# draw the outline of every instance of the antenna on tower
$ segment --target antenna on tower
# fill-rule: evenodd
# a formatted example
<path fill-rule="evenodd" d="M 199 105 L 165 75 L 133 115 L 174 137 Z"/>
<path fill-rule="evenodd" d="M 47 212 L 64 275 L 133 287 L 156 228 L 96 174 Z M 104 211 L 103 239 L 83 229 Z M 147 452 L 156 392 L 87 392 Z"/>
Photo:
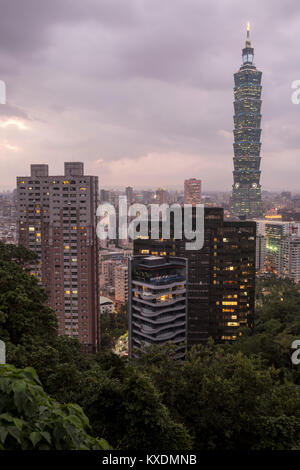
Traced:
<path fill-rule="evenodd" d="M 246 47 L 251 47 L 250 34 L 250 23 L 248 20 L 246 28 L 247 30 L 247 36 L 246 43 Z"/>

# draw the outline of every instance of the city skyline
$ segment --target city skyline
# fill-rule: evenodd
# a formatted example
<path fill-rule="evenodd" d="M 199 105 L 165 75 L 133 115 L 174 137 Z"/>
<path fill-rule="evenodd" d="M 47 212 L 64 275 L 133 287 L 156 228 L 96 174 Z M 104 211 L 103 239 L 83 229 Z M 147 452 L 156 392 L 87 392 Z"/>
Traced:
<path fill-rule="evenodd" d="M 10 456 L 25 450 L 38 459 L 40 450 L 69 461 L 73 451 L 94 450 L 82 458 L 105 465 L 200 465 L 203 452 L 267 452 L 300 450 L 300 188 L 298 175 L 300 91 L 300 72 L 297 59 L 300 34 L 300 5 L 294 0 L 254 0 L 245 3 L 238 0 L 126 0 L 0 0 L 0 450 Z"/>
<path fill-rule="evenodd" d="M 2 6 L 0 24 L 0 44 L 1 78 L 7 84 L 7 105 L 0 105 L 1 190 L 14 189 L 16 173 L 26 174 L 29 163 L 51 163 L 53 174 L 61 172 L 61 161 L 83 161 L 88 174 L 99 175 L 101 187 L 133 186 L 138 187 L 180 187 L 185 179 L 194 177 L 203 179 L 203 191 L 230 191 L 232 182 L 232 71 L 238 70 L 240 60 L 237 52 L 243 43 L 246 22 L 250 20 L 252 41 L 256 51 L 255 61 L 263 72 L 263 98 L 264 102 L 261 186 L 266 190 L 283 189 L 298 190 L 297 157 L 300 144 L 297 127 L 299 107 L 291 103 L 291 83 L 299 77 L 296 62 L 300 20 L 300 8 L 292 2 L 260 4 L 255 0 L 250 8 L 235 1 L 200 4 L 194 0 L 173 2 L 171 7 L 159 5 L 156 1 L 131 2 L 126 5 L 117 1 L 97 3 L 91 0 L 87 8 L 74 1 L 72 10 L 65 0 L 46 5 L 30 0 L 28 10 L 14 0 Z"/>

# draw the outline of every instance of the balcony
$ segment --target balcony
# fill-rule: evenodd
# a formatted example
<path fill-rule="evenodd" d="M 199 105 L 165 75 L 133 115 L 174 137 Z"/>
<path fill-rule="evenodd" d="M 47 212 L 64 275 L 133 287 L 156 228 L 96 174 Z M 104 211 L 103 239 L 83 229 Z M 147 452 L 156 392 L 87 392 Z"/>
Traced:
<path fill-rule="evenodd" d="M 151 299 L 145 300 L 141 298 L 135 297 L 132 298 L 133 304 L 133 306 L 135 302 L 150 306 L 150 307 L 157 308 L 162 307 L 162 306 L 167 308 L 172 306 L 178 302 L 181 301 L 185 301 L 185 296 L 180 295 L 177 297 L 173 297 L 169 299 L 161 300 L 163 299 L 153 299 L 157 301 L 152 301 L 151 303 Z"/>
<path fill-rule="evenodd" d="M 155 337 L 160 337 L 165 334 L 172 335 L 176 333 L 181 331 L 185 331 L 185 328 L 186 322 L 184 317 L 183 319 L 179 320 L 174 323 L 170 323 L 159 325 L 152 326 L 142 323 L 135 321 L 132 322 L 133 327 L 139 329 L 140 334 L 144 333 Z M 164 333 L 164 332 L 167 328 L 168 331 Z M 169 331 L 171 328 L 173 331 Z"/>
<path fill-rule="evenodd" d="M 155 277 L 151 278 L 145 275 L 145 277 L 141 276 L 135 276 L 133 280 L 133 283 L 137 285 L 148 285 L 151 287 L 167 286 L 181 284 L 185 284 L 186 281 L 184 276 L 183 276 L 179 274 L 171 274 L 169 275 L 164 275 L 157 277 Z"/>
<path fill-rule="evenodd" d="M 140 312 L 140 314 L 144 317 L 151 318 L 155 318 L 168 312 L 171 310 L 174 312 L 177 312 L 181 310 L 186 309 L 186 306 L 185 301 L 184 303 L 180 305 L 176 305 L 171 308 L 160 309 L 154 308 L 156 309 L 148 309 L 142 306 L 134 304 L 132 306 L 136 311 Z M 136 315 L 136 312 L 133 312 L 133 315 Z"/>
<path fill-rule="evenodd" d="M 176 288 L 178 289 L 170 290 L 162 290 L 155 292 L 151 292 L 137 289 L 133 289 L 133 292 L 139 295 L 139 297 L 144 300 L 151 300 L 158 299 L 161 297 L 171 295 L 175 298 L 175 296 L 181 294 L 185 294 L 187 289 L 183 288 Z M 134 297 L 134 298 L 138 298 L 138 297 Z"/>
<path fill-rule="evenodd" d="M 173 315 L 163 315 L 160 317 L 153 317 L 155 318 L 147 317 L 143 316 L 136 313 L 133 313 L 133 320 L 141 320 L 142 322 L 146 321 L 153 324 L 154 325 L 158 325 L 169 324 L 169 323 L 186 317 L 186 314 L 185 310 L 181 312 Z"/>
<path fill-rule="evenodd" d="M 133 332 L 132 330 L 134 341 L 135 341 L 141 344 L 143 341 L 143 343 L 147 342 L 156 343 L 171 341 L 175 343 L 180 343 L 185 341 L 186 339 L 185 334 L 186 336 L 186 329 L 184 328 L 179 329 L 176 331 L 163 333 L 159 335 L 155 335 L 150 333 L 143 332 L 135 328 L 133 328 Z"/>

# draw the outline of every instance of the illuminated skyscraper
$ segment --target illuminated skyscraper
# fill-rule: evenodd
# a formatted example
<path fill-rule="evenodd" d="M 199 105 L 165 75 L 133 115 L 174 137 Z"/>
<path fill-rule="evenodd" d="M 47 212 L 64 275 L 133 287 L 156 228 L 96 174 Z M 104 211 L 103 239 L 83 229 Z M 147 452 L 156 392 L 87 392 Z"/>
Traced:
<path fill-rule="evenodd" d="M 261 82 L 262 72 L 258 71 L 253 63 L 254 50 L 251 46 L 250 35 L 250 26 L 248 22 L 247 29 L 247 37 L 245 47 L 242 52 L 243 63 L 238 72 L 234 74 L 234 79 L 235 83 L 234 90 L 234 109 L 235 113 L 234 118 L 234 167 L 233 176 L 234 180 L 231 203 L 231 214 L 242 219 L 249 218 L 260 217 L 262 213 L 260 176 L 260 154 L 261 144 L 260 140 L 261 134 Z"/>

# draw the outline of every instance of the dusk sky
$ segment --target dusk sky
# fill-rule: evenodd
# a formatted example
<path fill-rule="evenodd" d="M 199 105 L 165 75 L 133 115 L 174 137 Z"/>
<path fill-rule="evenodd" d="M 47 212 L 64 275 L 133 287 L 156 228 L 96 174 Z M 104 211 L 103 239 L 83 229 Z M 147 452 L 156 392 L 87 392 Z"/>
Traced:
<path fill-rule="evenodd" d="M 0 104 L 0 190 L 14 188 L 16 176 L 28 175 L 30 163 L 49 163 L 50 174 L 63 174 L 63 161 L 84 161 L 86 174 L 98 175 L 101 189 L 131 185 L 137 187 L 183 187 L 183 179 L 193 177 L 202 178 L 203 190 L 230 190 L 232 185 L 233 155 L 233 74 L 241 64 L 241 51 L 245 42 L 247 20 L 251 23 L 251 39 L 255 52 L 255 64 L 262 73 L 262 189 L 300 191 L 300 105 L 291 104 L 292 82 L 300 78 L 300 4 L 295 0 L 254 0 L 247 2 L 235 0 L 24 0 L 0 0 L 0 79 L 5 81 L 7 88 L 7 105 Z"/>

